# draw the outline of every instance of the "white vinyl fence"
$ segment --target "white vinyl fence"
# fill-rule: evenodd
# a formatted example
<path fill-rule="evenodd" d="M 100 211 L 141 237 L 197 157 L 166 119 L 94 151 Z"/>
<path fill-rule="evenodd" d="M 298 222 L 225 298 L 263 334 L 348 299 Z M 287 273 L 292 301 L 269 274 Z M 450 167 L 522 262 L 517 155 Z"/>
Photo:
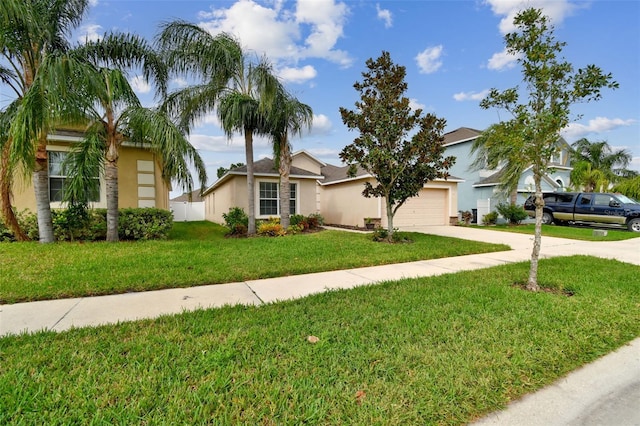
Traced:
<path fill-rule="evenodd" d="M 205 220 L 205 207 L 204 202 L 197 202 L 178 201 L 174 202 L 170 202 L 170 208 L 173 214 L 174 221 L 178 222 L 185 221 L 201 221 Z"/>

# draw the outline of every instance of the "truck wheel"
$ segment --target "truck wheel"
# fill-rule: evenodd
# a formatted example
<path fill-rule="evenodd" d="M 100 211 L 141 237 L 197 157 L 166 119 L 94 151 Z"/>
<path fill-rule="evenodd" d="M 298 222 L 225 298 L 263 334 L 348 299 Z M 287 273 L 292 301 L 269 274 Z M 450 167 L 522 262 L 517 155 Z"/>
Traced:
<path fill-rule="evenodd" d="M 542 223 L 546 225 L 552 224 L 554 221 L 553 216 L 551 213 L 547 212 L 543 212 L 542 219 Z"/>
<path fill-rule="evenodd" d="M 631 220 L 630 220 L 627 225 L 628 226 L 628 230 L 634 232 L 640 232 L 640 218 L 635 218 Z"/>

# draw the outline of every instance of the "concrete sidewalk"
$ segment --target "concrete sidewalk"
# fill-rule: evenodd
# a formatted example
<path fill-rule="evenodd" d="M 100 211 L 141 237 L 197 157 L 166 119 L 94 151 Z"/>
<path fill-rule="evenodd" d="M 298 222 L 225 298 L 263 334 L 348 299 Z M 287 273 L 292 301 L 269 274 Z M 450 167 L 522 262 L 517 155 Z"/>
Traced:
<path fill-rule="evenodd" d="M 532 248 L 533 237 L 529 235 L 454 226 L 434 226 L 410 230 L 438 235 L 508 245 L 513 249 L 508 251 L 431 260 L 225 284 L 105 296 L 0 305 L 0 336 L 42 330 L 64 331 L 74 327 L 92 326 L 154 317 L 202 308 L 236 304 L 255 305 L 302 297 L 332 289 L 343 289 L 403 278 L 432 276 L 529 260 Z M 506 410 L 489 416 L 477 423 L 481 425 L 640 425 L 640 343 L 639 338 L 629 345 L 567 376 L 556 383 L 513 404 Z M 588 242 L 547 237 L 542 238 L 541 258 L 582 254 L 607 258 L 640 265 L 640 238 L 616 242 Z"/>
<path fill-rule="evenodd" d="M 342 289 L 371 284 L 382 281 L 414 277 L 424 277 L 483 268 L 509 263 L 525 261 L 530 258 L 533 237 L 529 235 L 453 226 L 433 226 L 412 230 L 433 234 L 472 240 L 506 244 L 512 247 L 510 251 L 471 255 L 398 264 L 343 270 L 234 283 L 94 297 L 89 297 L 4 305 L 0 305 L 0 335 L 46 330 L 61 331 L 76 327 L 92 326 L 148 318 L 190 310 L 236 304 L 254 305 L 302 297 L 331 289 Z M 623 261 L 640 265 L 640 238 L 616 242 L 599 243 L 544 237 L 542 243 L 541 258 L 579 254 L 586 254 Z"/>

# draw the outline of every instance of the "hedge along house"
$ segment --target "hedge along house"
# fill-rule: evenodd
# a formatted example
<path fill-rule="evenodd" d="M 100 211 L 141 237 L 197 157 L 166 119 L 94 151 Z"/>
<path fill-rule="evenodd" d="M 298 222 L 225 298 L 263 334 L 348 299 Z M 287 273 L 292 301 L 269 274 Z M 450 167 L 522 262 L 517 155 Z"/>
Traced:
<path fill-rule="evenodd" d="M 293 156 L 290 181 L 291 185 L 291 214 L 308 215 L 312 213 L 319 213 L 324 217 L 325 223 L 363 227 L 365 218 L 372 218 L 382 226 L 386 226 L 387 221 L 383 198 L 365 198 L 362 193 L 366 179 L 373 182 L 374 178 L 363 170 L 359 170 L 357 176 L 352 178 L 347 176 L 348 166 L 341 167 L 326 164 L 305 151 L 297 151 Z M 439 180 L 427 183 L 418 196 L 410 199 L 399 209 L 394 219 L 394 226 L 404 229 L 428 225 L 445 225 L 457 222 L 457 185 L 460 180 L 452 177 L 447 180 Z M 229 171 L 204 192 L 206 220 L 224 224 L 223 214 L 233 207 L 247 208 L 246 166 Z M 279 174 L 272 159 L 266 158 L 255 162 L 255 192 L 256 218 L 261 219 L 279 216 L 278 203 Z"/>
<path fill-rule="evenodd" d="M 118 187 L 119 196 L 118 200 L 119 208 L 143 207 L 154 207 L 168 210 L 170 185 L 164 181 L 160 164 L 156 156 L 148 149 L 143 146 L 129 144 L 125 142 L 121 148 L 118 163 Z M 71 149 L 72 144 L 83 141 L 83 132 L 63 130 L 48 135 L 47 154 L 49 173 L 49 194 L 52 208 L 65 208 L 62 200 L 65 178 L 62 169 L 62 163 Z M 18 211 L 25 209 L 36 212 L 36 203 L 32 183 L 19 180 L 13 184 L 13 199 L 14 205 Z M 95 176 L 100 182 L 100 191 L 90 203 L 91 208 L 106 208 L 106 189 L 104 176 Z"/>

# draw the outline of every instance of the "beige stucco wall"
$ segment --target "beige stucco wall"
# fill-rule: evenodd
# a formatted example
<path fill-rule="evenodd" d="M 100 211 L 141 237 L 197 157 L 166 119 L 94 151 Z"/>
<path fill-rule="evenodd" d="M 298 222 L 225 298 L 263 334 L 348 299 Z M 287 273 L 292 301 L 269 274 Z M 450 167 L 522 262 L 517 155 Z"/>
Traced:
<path fill-rule="evenodd" d="M 383 214 L 381 200 L 378 198 L 367 198 L 362 195 L 365 180 L 361 180 L 350 181 L 328 185 L 321 186 L 320 193 L 320 197 L 321 213 L 327 224 L 338 224 L 364 227 L 364 217 L 379 217 Z M 374 179 L 369 179 L 372 183 Z"/>
<path fill-rule="evenodd" d="M 217 223 L 225 223 L 222 214 L 228 212 L 231 207 L 240 207 L 247 211 L 248 209 L 248 202 L 245 176 L 233 176 L 225 182 L 224 182 L 213 191 L 205 195 L 205 219 Z M 294 183 L 298 185 L 297 213 L 307 215 L 317 212 L 316 181 L 311 179 L 291 179 L 289 183 Z M 254 181 L 256 194 L 255 196 L 256 218 L 261 219 L 265 219 L 270 216 L 259 216 L 259 182 L 279 182 L 278 178 L 255 176 Z"/>
<path fill-rule="evenodd" d="M 315 160 L 310 157 L 305 153 L 301 152 L 294 156 L 292 162 L 292 166 L 293 166 L 309 171 L 318 175 L 322 174 L 321 173 L 321 165 Z"/>
<path fill-rule="evenodd" d="M 143 148 L 122 147 L 118 164 L 119 208 L 134 207 L 154 207 L 168 209 L 169 205 L 169 187 L 162 179 L 160 166 L 151 152 Z M 31 181 L 18 180 L 13 184 L 14 204 L 18 211 L 26 209 L 36 212 L 35 196 Z M 106 196 L 104 178 L 101 176 L 101 191 L 100 202 L 91 204 L 93 208 L 106 208 Z M 69 151 L 69 144 L 53 141 L 47 147 L 47 151 Z M 59 203 L 52 202 L 51 207 L 60 208 L 65 207 Z"/>

